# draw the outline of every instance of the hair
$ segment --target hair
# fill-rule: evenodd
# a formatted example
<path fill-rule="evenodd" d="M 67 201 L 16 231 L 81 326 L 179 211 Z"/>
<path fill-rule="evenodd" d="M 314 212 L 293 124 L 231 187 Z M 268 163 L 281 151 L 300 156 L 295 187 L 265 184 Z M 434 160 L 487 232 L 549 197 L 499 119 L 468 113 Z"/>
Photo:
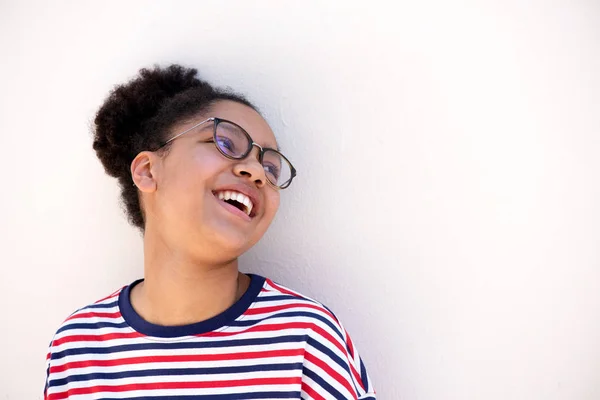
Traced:
<path fill-rule="evenodd" d="M 220 100 L 230 100 L 249 106 L 258 112 L 257 108 L 243 96 L 226 89 L 217 88 L 196 77 L 198 70 L 174 64 L 164 68 L 155 65 L 152 69 L 142 68 L 137 76 L 126 83 L 115 86 L 97 112 L 92 129 L 94 138 L 93 147 L 107 174 L 117 179 L 121 189 L 121 203 L 130 223 L 143 232 L 145 227 L 145 216 L 141 203 L 137 187 L 133 184 L 130 167 L 133 160 L 141 151 L 159 148 L 166 140 L 171 128 L 177 124 L 200 114 Z M 161 153 L 167 151 L 170 145 L 161 148 Z"/>

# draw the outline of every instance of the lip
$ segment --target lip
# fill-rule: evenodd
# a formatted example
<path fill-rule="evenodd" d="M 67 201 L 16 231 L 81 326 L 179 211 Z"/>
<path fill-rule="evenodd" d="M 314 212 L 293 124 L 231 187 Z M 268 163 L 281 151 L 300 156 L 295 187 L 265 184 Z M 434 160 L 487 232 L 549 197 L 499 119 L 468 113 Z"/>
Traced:
<path fill-rule="evenodd" d="M 249 216 L 244 212 L 240 210 L 236 207 L 230 204 L 226 203 L 226 202 L 215 197 L 215 199 L 219 204 L 230 212 L 236 215 L 242 219 L 249 222 L 252 218 Z"/>
<path fill-rule="evenodd" d="M 243 184 L 231 184 L 229 185 L 225 185 L 216 189 L 212 191 L 213 196 L 221 203 L 234 209 L 241 214 L 250 219 L 254 218 L 261 210 L 262 205 L 260 199 L 259 201 L 260 195 L 258 190 Z M 253 208 L 250 216 L 233 206 L 223 201 L 218 199 L 216 192 L 227 191 L 235 191 L 243 194 L 247 196 L 251 200 L 253 204 Z"/>

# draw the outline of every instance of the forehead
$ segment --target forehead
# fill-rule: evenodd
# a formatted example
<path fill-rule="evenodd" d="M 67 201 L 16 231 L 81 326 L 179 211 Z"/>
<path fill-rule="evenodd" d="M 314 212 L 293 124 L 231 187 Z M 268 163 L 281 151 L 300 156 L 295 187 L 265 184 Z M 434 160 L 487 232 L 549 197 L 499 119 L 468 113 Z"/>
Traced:
<path fill-rule="evenodd" d="M 224 101 L 219 101 L 210 107 L 204 114 L 208 117 L 216 117 L 234 122 L 248 132 L 255 142 L 264 147 L 268 147 L 277 149 L 277 142 L 273 131 L 263 117 L 256 111 L 250 107 L 233 101 L 226 100 Z"/>

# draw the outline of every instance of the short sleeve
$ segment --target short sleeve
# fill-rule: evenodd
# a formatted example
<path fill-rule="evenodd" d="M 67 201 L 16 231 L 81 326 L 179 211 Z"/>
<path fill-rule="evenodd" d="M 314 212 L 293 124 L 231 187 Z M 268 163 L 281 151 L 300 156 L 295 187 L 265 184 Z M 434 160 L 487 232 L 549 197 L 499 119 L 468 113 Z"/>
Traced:
<path fill-rule="evenodd" d="M 46 357 L 46 376 L 45 383 L 43 391 L 43 399 L 46 400 L 48 399 L 48 391 L 49 381 L 50 363 L 51 355 L 50 350 L 52 343 L 50 343 L 49 350 Z"/>
<path fill-rule="evenodd" d="M 307 400 L 337 399 L 376 400 L 376 393 L 366 369 L 365 364 L 350 336 L 335 315 L 331 313 L 332 320 L 328 319 L 327 323 L 320 323 L 315 325 L 310 336 L 307 340 L 307 344 L 303 368 L 302 387 L 302 399 Z"/>

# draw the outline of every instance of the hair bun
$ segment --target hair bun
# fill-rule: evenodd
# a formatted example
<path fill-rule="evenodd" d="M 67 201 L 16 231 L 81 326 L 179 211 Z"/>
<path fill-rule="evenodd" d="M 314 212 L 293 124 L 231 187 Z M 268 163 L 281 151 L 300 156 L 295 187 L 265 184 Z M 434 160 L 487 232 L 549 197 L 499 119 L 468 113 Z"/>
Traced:
<path fill-rule="evenodd" d="M 97 112 L 94 122 L 94 141 L 93 146 L 107 173 L 113 177 L 122 178 L 130 176 L 129 165 L 144 144 L 144 129 L 149 121 L 156 115 L 167 100 L 191 88 L 205 85 L 210 86 L 196 78 L 197 70 L 193 68 L 187 68 L 174 64 L 162 69 L 157 64 L 151 69 L 143 68 L 139 70 L 139 75 L 128 82 L 117 86 L 112 90 L 102 106 Z"/>

